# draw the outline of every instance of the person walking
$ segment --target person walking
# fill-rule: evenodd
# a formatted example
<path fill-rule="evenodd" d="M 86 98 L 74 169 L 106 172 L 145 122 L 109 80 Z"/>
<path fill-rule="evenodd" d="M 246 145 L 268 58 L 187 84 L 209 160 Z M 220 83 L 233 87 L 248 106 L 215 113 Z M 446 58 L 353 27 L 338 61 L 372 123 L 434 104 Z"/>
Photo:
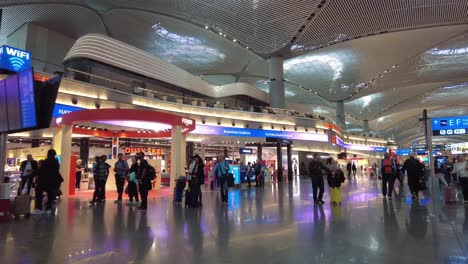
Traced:
<path fill-rule="evenodd" d="M 97 202 L 105 202 L 105 186 L 109 172 L 109 168 L 110 166 L 104 161 L 106 161 L 106 157 L 105 155 L 100 157 L 96 157 L 95 160 L 96 161 L 93 165 L 93 169 L 95 188 L 93 195 L 93 199 L 90 202 L 91 205 L 93 205 Z"/>
<path fill-rule="evenodd" d="M 189 165 L 189 173 L 190 177 L 189 184 L 189 188 L 194 191 L 197 195 L 197 204 L 202 207 L 202 196 L 201 187 L 204 183 L 204 163 L 201 157 L 197 154 L 195 154 L 192 158 L 192 159 Z"/>
<path fill-rule="evenodd" d="M 251 162 L 249 162 L 247 163 L 246 174 L 248 186 L 248 188 L 251 188 L 251 180 L 253 173 L 254 175 L 252 164 L 251 166 Z"/>
<path fill-rule="evenodd" d="M 328 174 L 327 179 L 330 189 L 330 199 L 332 204 L 335 205 L 341 205 L 342 199 L 341 186 L 342 184 L 345 180 L 343 173 L 340 169 L 336 162 L 333 158 L 329 158 L 327 161 L 327 165 L 326 166 L 330 171 Z"/>
<path fill-rule="evenodd" d="M 84 168 L 83 161 L 80 159 L 79 158 L 76 162 L 75 177 L 75 189 L 78 190 L 80 189 L 81 180 L 83 172 L 85 171 L 85 166 Z"/>
<path fill-rule="evenodd" d="M 349 180 L 351 177 L 352 165 L 350 161 L 349 161 L 346 166 L 347 172 L 347 176 Z"/>
<path fill-rule="evenodd" d="M 145 159 L 145 155 L 143 152 L 139 152 L 137 158 L 137 171 L 136 175 L 138 180 L 138 185 L 140 193 L 141 201 L 141 203 L 137 210 L 143 211 L 143 212 L 147 210 L 147 199 L 149 191 L 152 189 L 152 184 L 148 174 L 150 165 L 148 163 Z"/>
<path fill-rule="evenodd" d="M 220 192 L 221 199 L 223 204 L 227 205 L 228 203 L 228 181 L 229 165 L 225 159 L 223 155 L 218 158 L 218 161 L 215 166 L 213 171 L 217 177 L 219 182 Z"/>
<path fill-rule="evenodd" d="M 355 163 L 352 163 L 352 167 L 353 177 L 356 178 L 357 167 Z"/>
<path fill-rule="evenodd" d="M 261 176 L 262 162 L 260 159 L 257 159 L 257 161 L 254 166 L 255 180 L 256 184 L 255 186 L 256 188 L 260 187 L 261 182 L 259 181 Z"/>
<path fill-rule="evenodd" d="M 138 191 L 138 181 L 136 176 L 138 169 L 137 158 L 134 156 L 132 156 L 132 164 L 128 172 L 128 179 L 127 177 L 128 183 L 128 187 L 127 185 L 128 190 L 129 202 L 126 204 L 129 206 L 133 205 L 134 203 L 133 199 L 135 199 L 135 204 L 139 204 Z"/>
<path fill-rule="evenodd" d="M 38 170 L 37 176 L 38 175 L 36 187 L 35 213 L 38 214 L 42 213 L 43 199 L 43 194 L 46 193 L 47 195 L 46 212 L 50 213 L 52 206 L 53 201 L 56 199 L 58 191 L 60 188 L 61 182 L 63 182 L 63 179 L 59 172 L 60 166 L 59 162 L 56 158 L 56 152 L 54 149 L 50 149 L 47 153 L 47 158 L 43 162 Z"/>
<path fill-rule="evenodd" d="M 322 173 L 323 169 L 324 170 L 328 173 L 330 173 L 330 169 L 329 169 L 324 165 L 320 162 L 320 157 L 318 154 L 314 154 L 314 158 L 309 164 L 309 177 L 310 175 L 312 181 L 313 197 L 314 203 L 320 205 L 324 204 L 323 198 L 324 190 L 324 181 Z M 318 196 L 317 193 L 318 189 L 319 191 Z"/>
<path fill-rule="evenodd" d="M 115 178 L 116 186 L 118 194 L 118 199 L 114 202 L 117 204 L 122 204 L 122 197 L 124 189 L 125 181 L 129 168 L 127 161 L 123 159 L 123 154 L 119 153 L 118 156 L 118 160 L 115 164 L 114 166 Z"/>
<path fill-rule="evenodd" d="M 382 193 L 384 198 L 388 197 L 391 201 L 393 194 L 393 189 L 395 181 L 396 167 L 394 160 L 389 157 L 391 156 L 387 153 L 385 153 L 384 158 L 381 162 L 382 185 Z"/>
<path fill-rule="evenodd" d="M 38 169 L 38 162 L 33 159 L 32 155 L 28 154 L 26 160 L 21 163 L 20 168 L 21 174 L 20 178 L 21 178 L 20 184 L 18 190 L 18 195 L 21 195 L 25 186 L 26 184 L 27 186 L 27 194 L 30 195 L 31 188 L 33 184 L 34 177 L 37 175 Z"/>
<path fill-rule="evenodd" d="M 457 160 L 458 161 L 454 164 L 454 168 L 453 173 L 456 173 L 459 182 L 462 188 L 463 195 L 464 199 L 464 203 L 467 204 L 468 202 L 468 164 L 464 156 L 462 155 L 458 155 Z"/>
<path fill-rule="evenodd" d="M 402 167 L 402 173 L 406 173 L 407 175 L 407 179 L 409 188 L 413 199 L 415 200 L 418 198 L 419 188 L 419 183 L 420 179 L 423 175 L 423 165 L 414 157 L 414 153 L 409 153 L 410 158 L 405 161 Z"/>

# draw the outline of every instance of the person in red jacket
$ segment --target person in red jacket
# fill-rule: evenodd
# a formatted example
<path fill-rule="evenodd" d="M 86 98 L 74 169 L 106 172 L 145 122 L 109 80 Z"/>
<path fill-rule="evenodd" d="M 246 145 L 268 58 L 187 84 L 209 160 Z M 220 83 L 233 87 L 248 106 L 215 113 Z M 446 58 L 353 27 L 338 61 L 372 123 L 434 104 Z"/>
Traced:
<path fill-rule="evenodd" d="M 391 201 L 393 194 L 393 189 L 396 178 L 396 165 L 394 160 L 389 157 L 391 156 L 387 153 L 385 153 L 384 158 L 381 162 L 382 187 L 382 193 L 384 198 L 386 198 L 388 193 L 388 197 Z"/>

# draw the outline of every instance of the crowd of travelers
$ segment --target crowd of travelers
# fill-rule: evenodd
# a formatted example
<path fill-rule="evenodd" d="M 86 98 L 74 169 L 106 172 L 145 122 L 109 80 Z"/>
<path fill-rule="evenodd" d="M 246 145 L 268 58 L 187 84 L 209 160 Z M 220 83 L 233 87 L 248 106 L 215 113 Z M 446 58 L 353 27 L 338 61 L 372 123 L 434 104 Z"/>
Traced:
<path fill-rule="evenodd" d="M 30 195 L 31 189 L 35 189 L 35 213 L 42 213 L 45 205 L 45 212 L 50 212 L 53 203 L 60 194 L 60 186 L 63 179 L 59 171 L 60 167 L 55 150 L 51 149 L 47 154 L 47 159 L 36 162 L 30 154 L 20 165 L 21 179 L 18 190 L 20 196 L 26 187 L 26 194 Z M 146 211 L 148 206 L 148 193 L 152 188 L 152 182 L 156 177 L 154 169 L 145 158 L 145 154 L 141 152 L 131 158 L 131 166 L 124 160 L 122 154 L 118 154 L 118 159 L 113 167 L 117 193 L 116 204 L 122 204 L 124 192 L 129 198 L 127 206 L 139 205 L 137 210 Z M 407 175 L 407 182 L 412 198 L 417 201 L 420 191 L 427 188 L 426 184 L 428 171 L 425 165 L 417 159 L 414 153 L 410 153 L 409 158 L 402 164 L 386 153 L 378 165 L 376 161 L 369 170 L 371 178 L 377 176 L 381 181 L 383 198 L 393 199 L 395 181 L 400 181 L 400 190 L 403 186 L 404 176 Z M 349 179 L 356 175 L 357 165 L 350 162 L 342 169 L 333 158 L 328 158 L 324 163 L 318 154 L 314 154 L 313 159 L 308 165 L 308 172 L 312 185 L 313 200 L 316 205 L 324 205 L 325 178 L 329 186 L 330 194 L 330 202 L 334 205 L 341 205 L 341 187 L 346 179 L 343 170 L 346 169 Z M 207 175 L 206 164 L 199 155 L 195 154 L 187 164 L 183 187 L 187 182 L 186 197 L 186 207 L 203 207 L 202 187 Z M 462 154 L 452 161 L 442 164 L 434 163 L 435 172 L 439 179 L 442 186 L 448 186 L 454 182 L 458 182 L 461 187 L 465 203 L 468 203 L 468 165 L 466 159 Z M 229 164 L 224 155 L 220 155 L 211 170 L 211 190 L 216 186 L 220 189 L 220 200 L 222 204 L 228 205 L 228 190 L 235 183 Z M 108 157 L 104 155 L 95 157 L 92 169 L 95 187 L 92 200 L 88 203 L 92 206 L 106 201 L 106 185 L 110 172 L 111 167 L 106 161 Z M 247 178 L 247 188 L 251 188 L 254 180 L 256 188 L 264 187 L 265 179 L 273 174 L 262 160 L 245 163 L 239 162 L 240 176 Z M 76 182 L 75 187 L 79 190 L 81 177 L 85 169 L 82 161 L 78 160 L 76 164 Z M 361 172 L 365 172 L 362 165 Z"/>

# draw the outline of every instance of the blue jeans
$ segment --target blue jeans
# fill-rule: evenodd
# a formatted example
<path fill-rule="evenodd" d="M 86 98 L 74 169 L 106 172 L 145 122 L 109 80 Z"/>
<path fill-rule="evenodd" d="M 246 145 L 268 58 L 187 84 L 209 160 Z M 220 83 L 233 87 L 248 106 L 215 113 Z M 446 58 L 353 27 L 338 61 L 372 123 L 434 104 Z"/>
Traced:
<path fill-rule="evenodd" d="M 220 189 L 220 194 L 222 202 L 228 202 L 228 181 L 227 176 L 223 177 L 218 177 Z"/>

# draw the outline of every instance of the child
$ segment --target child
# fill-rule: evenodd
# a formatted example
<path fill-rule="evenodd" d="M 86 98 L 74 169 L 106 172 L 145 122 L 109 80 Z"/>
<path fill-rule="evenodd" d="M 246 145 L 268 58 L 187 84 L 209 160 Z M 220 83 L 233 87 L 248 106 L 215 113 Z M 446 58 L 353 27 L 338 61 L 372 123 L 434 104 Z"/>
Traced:
<path fill-rule="evenodd" d="M 134 205 L 138 205 L 139 203 L 138 192 L 137 188 L 138 180 L 136 177 L 136 173 L 133 171 L 129 173 L 128 180 L 128 184 L 127 189 L 128 187 L 129 202 L 126 204 L 129 206 Z M 133 198 L 135 198 L 135 203 L 133 203 Z"/>
<path fill-rule="evenodd" d="M 341 185 L 345 180 L 344 174 L 340 169 L 336 171 L 333 171 L 328 175 L 327 180 L 329 184 L 330 188 L 331 197 L 331 201 L 333 205 L 341 205 L 342 200 Z"/>

